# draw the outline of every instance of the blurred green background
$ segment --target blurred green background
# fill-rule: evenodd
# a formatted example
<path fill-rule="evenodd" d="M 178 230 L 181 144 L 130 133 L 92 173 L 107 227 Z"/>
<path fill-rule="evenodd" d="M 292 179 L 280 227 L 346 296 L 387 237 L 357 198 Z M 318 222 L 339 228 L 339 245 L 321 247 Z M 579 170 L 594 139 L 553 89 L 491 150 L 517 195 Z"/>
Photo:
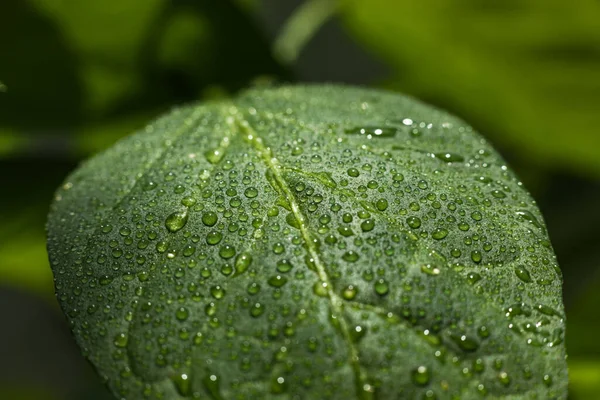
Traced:
<path fill-rule="evenodd" d="M 81 160 L 139 128 L 154 117 L 182 103 L 231 95 L 244 87 L 281 82 L 339 82 L 387 88 L 412 95 L 457 114 L 473 125 L 498 148 L 537 200 L 545 218 L 564 276 L 571 399 L 600 398 L 600 113 L 600 3 L 596 0 L 419 0 L 1 0 L 0 5 L 0 308 L 0 399 L 110 399 L 77 349 L 54 299 L 51 273 L 45 253 L 44 221 L 55 188 Z"/>

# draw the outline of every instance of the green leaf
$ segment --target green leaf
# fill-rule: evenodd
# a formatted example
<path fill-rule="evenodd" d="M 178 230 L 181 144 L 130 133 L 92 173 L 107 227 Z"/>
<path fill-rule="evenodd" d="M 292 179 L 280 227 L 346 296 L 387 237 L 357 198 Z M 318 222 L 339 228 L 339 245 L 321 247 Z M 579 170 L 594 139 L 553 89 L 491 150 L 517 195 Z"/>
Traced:
<path fill-rule="evenodd" d="M 569 399 L 574 400 L 595 398 L 600 392 L 600 364 L 597 360 L 575 359 L 569 358 L 569 373 L 570 377 L 569 388 Z"/>
<path fill-rule="evenodd" d="M 4 0 L 0 5 L 3 22 L 0 26 L 0 47 L 7 55 L 0 64 L 0 78 L 9 90 L 0 97 L 0 142 L 15 142 L 13 132 L 28 136 L 77 137 L 90 142 L 76 149 L 80 154 L 93 145 L 95 151 L 106 145 L 102 134 L 89 138 L 89 132 L 102 125 L 109 128 L 133 114 L 140 115 L 167 111 L 172 105 L 201 98 L 207 90 L 218 87 L 230 92 L 244 87 L 255 77 L 263 75 L 283 76 L 285 71 L 271 57 L 269 45 L 249 16 L 250 3 L 225 0 L 214 2 L 147 0 L 91 0 L 84 2 L 45 0 Z M 0 145 L 0 154 L 19 150 L 18 146 L 3 149 Z M 244 68 L 239 68 L 239 59 L 244 59 Z"/>
<path fill-rule="evenodd" d="M 81 165 L 58 191 L 48 221 L 48 247 L 59 299 L 82 349 L 117 397 L 212 398 L 334 398 L 345 399 L 450 397 L 473 398 L 487 393 L 491 398 L 565 398 L 567 390 L 561 276 L 540 214 L 533 200 L 497 153 L 463 121 L 406 97 L 386 92 L 335 86 L 312 86 L 249 90 L 232 101 L 213 102 L 179 109 Z"/>
<path fill-rule="evenodd" d="M 344 0 L 343 17 L 353 35 L 391 67 L 392 73 L 385 85 L 429 100 L 450 109 L 480 127 L 486 135 L 522 157 L 553 168 L 566 168 L 585 175 L 600 176 L 600 138 L 597 127 L 600 123 L 600 54 L 597 44 L 600 39 L 600 3 L 592 1 L 565 2 L 561 0 L 484 1 L 478 0 L 418 1 L 377 0 L 373 1 Z"/>

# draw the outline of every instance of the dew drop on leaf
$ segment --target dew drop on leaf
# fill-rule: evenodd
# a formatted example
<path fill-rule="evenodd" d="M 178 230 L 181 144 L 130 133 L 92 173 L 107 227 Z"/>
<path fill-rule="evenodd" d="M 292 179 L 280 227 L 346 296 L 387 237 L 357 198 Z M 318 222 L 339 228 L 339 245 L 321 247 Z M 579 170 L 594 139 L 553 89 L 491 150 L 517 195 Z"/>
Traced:
<path fill-rule="evenodd" d="M 171 232 L 176 232 L 182 229 L 186 224 L 188 220 L 188 215 L 186 210 L 182 212 L 175 212 L 171 214 L 166 218 L 165 223 L 166 228 Z"/>

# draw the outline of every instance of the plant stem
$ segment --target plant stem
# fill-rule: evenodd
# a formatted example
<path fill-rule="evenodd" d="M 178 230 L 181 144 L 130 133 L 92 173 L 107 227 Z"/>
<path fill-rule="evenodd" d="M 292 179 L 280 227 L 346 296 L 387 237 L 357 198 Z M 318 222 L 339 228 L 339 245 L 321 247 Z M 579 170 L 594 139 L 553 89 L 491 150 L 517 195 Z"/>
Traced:
<path fill-rule="evenodd" d="M 273 51 L 275 58 L 285 65 L 289 65 L 293 64 L 304 47 L 326 21 L 334 15 L 338 8 L 339 0 L 307 0 L 299 7 L 285 23 L 278 35 L 273 45 Z"/>

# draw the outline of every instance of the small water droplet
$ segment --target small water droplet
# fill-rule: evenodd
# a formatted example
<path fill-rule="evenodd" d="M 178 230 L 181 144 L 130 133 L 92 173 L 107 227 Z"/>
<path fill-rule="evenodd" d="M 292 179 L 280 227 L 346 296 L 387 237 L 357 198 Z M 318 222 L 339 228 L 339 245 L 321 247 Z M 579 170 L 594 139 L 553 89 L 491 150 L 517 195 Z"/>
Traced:
<path fill-rule="evenodd" d="M 442 228 L 438 228 L 433 231 L 432 235 L 431 235 L 433 239 L 440 240 L 444 239 L 448 234 L 448 230 Z"/>
<path fill-rule="evenodd" d="M 429 383 L 430 379 L 430 375 L 429 370 L 426 366 L 420 366 L 418 367 L 412 371 L 412 376 L 411 374 L 412 382 L 416 385 L 421 386 L 425 386 Z"/>
<path fill-rule="evenodd" d="M 126 347 L 128 342 L 128 338 L 127 334 L 123 333 L 119 333 L 121 334 L 116 335 L 113 342 L 115 346 L 120 348 L 124 348 Z"/>
<path fill-rule="evenodd" d="M 526 283 L 530 283 L 532 280 L 529 272 L 525 267 L 521 266 L 517 266 L 516 268 L 515 266 L 515 273 L 519 279 Z"/>
<path fill-rule="evenodd" d="M 370 126 L 372 127 L 358 127 L 346 129 L 344 132 L 347 134 L 359 135 L 363 135 L 374 138 L 377 137 L 393 137 L 397 134 L 397 129 L 392 127 L 376 127 Z"/>
<path fill-rule="evenodd" d="M 417 217 L 412 216 L 412 217 L 407 218 L 407 223 L 411 228 L 416 229 L 420 227 L 421 225 L 421 220 Z"/>
<path fill-rule="evenodd" d="M 360 174 L 359 170 L 355 168 L 350 168 L 347 170 L 347 174 L 351 177 L 358 177 Z"/>
<path fill-rule="evenodd" d="M 506 196 L 506 195 L 503 191 L 497 190 L 493 190 L 491 193 L 493 197 L 500 199 L 505 198 Z"/>
<path fill-rule="evenodd" d="M 216 231 L 212 231 L 207 234 L 206 239 L 207 244 L 211 245 L 215 245 L 219 243 L 222 239 L 222 235 L 220 232 Z"/>
<path fill-rule="evenodd" d="M 471 218 L 476 221 L 481 221 L 483 217 L 482 213 L 478 211 L 473 211 L 475 212 L 471 213 Z"/>
<path fill-rule="evenodd" d="M 168 230 L 173 233 L 178 231 L 184 227 L 188 220 L 188 215 L 186 210 L 182 212 L 175 212 L 171 214 L 167 217 L 165 221 L 165 225 Z"/>
<path fill-rule="evenodd" d="M 476 263 L 480 263 L 482 259 L 482 257 L 481 252 L 477 250 L 473 250 L 471 253 L 471 257 L 472 261 Z"/>
<path fill-rule="evenodd" d="M 208 162 L 212 164 L 218 164 L 223 158 L 225 154 L 225 152 L 220 148 L 215 148 L 217 149 L 212 149 L 205 152 L 204 155 Z"/>
<path fill-rule="evenodd" d="M 248 198 L 255 198 L 258 194 L 258 190 L 254 187 L 249 187 L 244 191 L 244 195 Z"/>
<path fill-rule="evenodd" d="M 277 262 L 277 270 L 282 273 L 284 273 L 288 272 L 292 269 L 293 265 L 286 259 L 283 259 Z"/>
<path fill-rule="evenodd" d="M 180 373 L 182 374 L 171 375 L 171 379 L 176 389 L 180 395 L 184 397 L 188 397 L 192 394 L 191 385 L 191 379 L 187 373 Z"/>
<path fill-rule="evenodd" d="M 214 212 L 204 212 L 202 216 L 202 223 L 207 226 L 211 227 L 215 225 L 218 221 L 218 217 L 216 213 Z"/>
<path fill-rule="evenodd" d="M 250 254 L 246 253 L 241 253 L 236 257 L 235 264 L 235 276 L 239 275 L 243 273 L 247 270 L 250 265 L 252 261 L 252 257 Z"/>
<path fill-rule="evenodd" d="M 283 276 L 279 275 L 277 275 L 272 277 L 268 279 L 268 284 L 273 287 L 279 288 L 283 286 L 287 283 L 288 279 Z"/>
<path fill-rule="evenodd" d="M 205 389 L 209 394 L 213 400 L 222 400 L 223 398 L 220 392 L 220 380 L 217 375 L 209 374 L 204 378 L 202 382 Z"/>
<path fill-rule="evenodd" d="M 225 259 L 228 259 L 232 257 L 236 254 L 235 248 L 233 246 L 229 245 L 225 245 L 220 248 L 219 253 L 220 256 Z"/>
<path fill-rule="evenodd" d="M 276 394 L 281 394 L 286 392 L 287 390 L 287 384 L 285 378 L 281 376 L 280 376 L 273 378 L 271 382 L 271 388 L 270 386 L 271 393 Z"/>
<path fill-rule="evenodd" d="M 542 225 L 534 215 L 534 214 L 527 210 L 520 210 L 515 213 L 520 217 L 520 218 L 524 220 L 529 222 L 538 228 L 543 229 Z"/>
<path fill-rule="evenodd" d="M 216 286 L 211 287 L 210 292 L 213 297 L 218 300 L 223 298 L 224 297 L 226 292 L 225 291 L 220 285 L 216 285 Z"/>
<path fill-rule="evenodd" d="M 378 279 L 380 280 L 377 280 L 374 286 L 375 291 L 378 295 L 383 296 L 385 296 L 389 291 L 389 285 L 386 280 L 382 279 Z"/>
<path fill-rule="evenodd" d="M 364 337 L 368 329 L 364 326 L 359 325 L 355 325 L 349 332 L 351 340 L 355 343 L 359 341 Z"/>
<path fill-rule="evenodd" d="M 358 293 L 358 289 L 356 287 L 352 285 L 348 285 L 343 289 L 342 293 L 342 297 L 346 300 L 353 300 L 357 294 Z"/>
<path fill-rule="evenodd" d="M 359 255 L 355 252 L 351 250 L 346 252 L 342 255 L 342 259 L 348 262 L 355 262 L 359 259 Z"/>
<path fill-rule="evenodd" d="M 184 307 L 181 307 L 177 309 L 176 314 L 176 318 L 180 321 L 186 321 L 189 315 L 189 311 Z"/>
<path fill-rule="evenodd" d="M 508 386 L 510 384 L 511 380 L 507 372 L 503 371 L 498 374 L 498 379 L 504 386 Z"/>
<path fill-rule="evenodd" d="M 439 159 L 448 162 L 460 162 L 464 161 L 464 157 L 458 154 L 447 152 L 441 152 L 437 153 L 434 153 L 434 156 Z"/>
<path fill-rule="evenodd" d="M 376 205 L 375 203 L 376 208 L 380 211 L 385 211 L 388 207 L 388 202 L 387 200 L 382 198 L 382 199 L 377 200 Z"/>
<path fill-rule="evenodd" d="M 326 297 L 328 296 L 327 283 L 323 282 L 316 282 L 313 286 L 313 293 L 318 296 L 321 297 Z"/>
<path fill-rule="evenodd" d="M 375 223 L 372 219 L 367 219 L 361 223 L 361 228 L 363 232 L 368 232 L 374 229 Z"/>
<path fill-rule="evenodd" d="M 450 336 L 454 342 L 458 345 L 460 349 L 466 352 L 474 352 L 479 348 L 479 344 L 477 340 L 467 335 L 463 334 L 452 334 Z"/>

